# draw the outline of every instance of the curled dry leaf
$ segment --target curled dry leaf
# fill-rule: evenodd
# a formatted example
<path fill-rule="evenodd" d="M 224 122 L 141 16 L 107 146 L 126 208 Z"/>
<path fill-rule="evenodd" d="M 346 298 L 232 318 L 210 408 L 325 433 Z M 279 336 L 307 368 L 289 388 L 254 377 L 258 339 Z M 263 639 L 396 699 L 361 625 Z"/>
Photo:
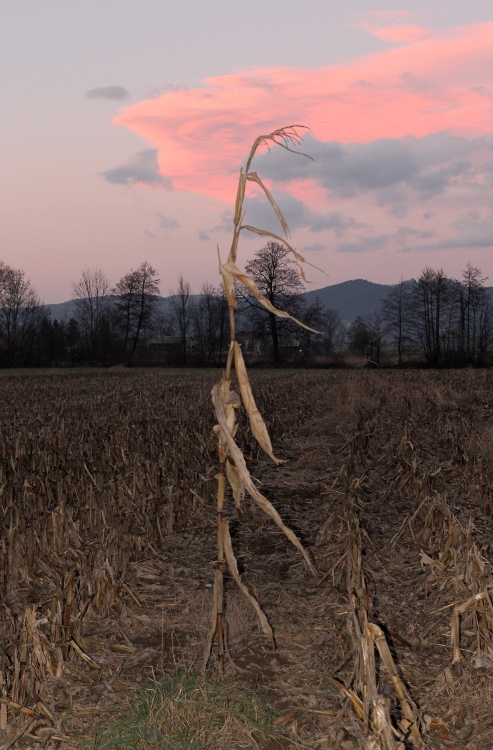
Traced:
<path fill-rule="evenodd" d="M 260 494 L 254 484 L 246 465 L 244 457 L 240 449 L 235 442 L 227 425 L 226 416 L 221 390 L 219 386 L 215 385 L 212 391 L 212 398 L 218 423 L 221 430 L 221 437 L 227 445 L 228 452 L 241 475 L 246 489 L 254 501 L 267 515 L 271 517 L 295 547 L 300 551 L 311 570 L 315 572 L 313 565 L 306 551 L 294 532 L 284 524 L 278 512 L 266 498 Z"/>
<path fill-rule="evenodd" d="M 293 146 L 300 144 L 303 139 L 298 131 L 310 129 L 306 126 L 297 124 L 292 124 L 276 130 L 269 134 L 258 136 L 255 140 L 252 146 L 247 162 L 245 172 L 249 172 L 251 163 L 259 146 L 263 144 L 269 146 L 273 143 L 294 154 L 303 156 L 313 160 L 312 157 L 294 149 Z"/>
<path fill-rule="evenodd" d="M 271 441 L 264 421 L 259 411 L 254 398 L 249 381 L 247 371 L 240 345 L 235 340 L 234 345 L 234 355 L 235 369 L 238 378 L 242 400 L 249 417 L 252 432 L 257 441 L 262 448 L 271 458 L 277 464 L 283 463 L 273 455 L 273 451 Z"/>
<path fill-rule="evenodd" d="M 231 537 L 229 531 L 229 526 L 227 521 L 223 519 L 222 524 L 223 543 L 224 545 L 224 552 L 228 566 L 235 581 L 242 592 L 252 605 L 257 613 L 263 632 L 270 640 L 273 646 L 275 645 L 272 630 L 263 611 L 255 598 L 248 590 L 246 586 L 242 583 L 239 573 L 235 556 L 233 551 Z"/>

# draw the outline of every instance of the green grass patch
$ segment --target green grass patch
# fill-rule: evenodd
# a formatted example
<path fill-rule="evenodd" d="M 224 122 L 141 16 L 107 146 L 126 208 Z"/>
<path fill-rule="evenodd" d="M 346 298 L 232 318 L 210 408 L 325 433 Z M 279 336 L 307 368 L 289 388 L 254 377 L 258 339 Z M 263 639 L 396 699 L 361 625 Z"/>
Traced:
<path fill-rule="evenodd" d="M 92 747 L 98 750 L 203 750 L 259 750 L 264 747 L 282 747 L 281 733 L 274 728 L 274 710 L 259 691 L 252 691 L 231 681 L 218 682 L 178 671 L 139 689 L 129 700 L 124 719 L 106 728 L 95 738 Z"/>

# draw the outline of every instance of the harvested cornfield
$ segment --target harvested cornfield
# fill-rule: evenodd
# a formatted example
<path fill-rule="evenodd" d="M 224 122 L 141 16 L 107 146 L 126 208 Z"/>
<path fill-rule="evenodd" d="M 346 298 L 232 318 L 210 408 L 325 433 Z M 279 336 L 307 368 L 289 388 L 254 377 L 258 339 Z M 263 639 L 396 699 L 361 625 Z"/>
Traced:
<path fill-rule="evenodd" d="M 403 371 L 257 372 L 251 378 L 257 402 L 266 421 L 280 466 L 269 464 L 241 424 L 237 437 L 263 492 L 302 541 L 318 571 L 314 575 L 277 526 L 247 499 L 239 515 L 229 502 L 227 516 L 241 578 L 258 599 L 272 627 L 277 647 L 274 652 L 259 628 L 256 613 L 226 573 L 225 578 L 225 679 L 261 692 L 276 710 L 269 748 L 490 748 L 493 743 L 492 695 L 493 663 L 493 579 L 491 567 L 493 450 L 493 380 L 489 370 L 447 372 Z M 215 566 L 217 449 L 211 395 L 216 373 L 109 372 L 104 374 L 7 376 L 0 379 L 0 477 L 2 580 L 0 619 L 0 729 L 2 746 L 81 748 L 85 740 L 95 746 L 131 699 L 135 686 L 168 674 L 199 673 L 211 622 L 211 597 Z M 207 674 L 214 679 L 214 659 Z"/>

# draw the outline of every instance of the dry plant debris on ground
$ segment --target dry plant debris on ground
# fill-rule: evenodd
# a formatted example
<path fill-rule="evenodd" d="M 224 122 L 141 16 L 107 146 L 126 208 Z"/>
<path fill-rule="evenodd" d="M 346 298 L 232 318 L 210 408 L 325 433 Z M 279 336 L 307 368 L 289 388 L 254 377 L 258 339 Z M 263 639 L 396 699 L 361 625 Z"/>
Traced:
<path fill-rule="evenodd" d="M 277 648 L 274 652 L 259 628 L 255 612 L 226 575 L 227 684 L 273 706 L 272 735 L 251 734 L 239 747 L 356 749 L 421 747 L 484 750 L 493 746 L 493 579 L 491 570 L 493 442 L 493 375 L 488 371 L 342 371 L 254 372 L 251 383 L 282 466 L 267 463 L 250 437 L 241 446 L 265 495 L 299 536 L 318 570 L 315 576 L 275 524 L 247 500 L 238 518 L 231 502 L 228 519 L 242 579 L 257 597 L 273 628 Z M 209 628 L 215 557 L 216 442 L 209 403 L 215 373 L 184 374 L 118 372 L 101 375 L 15 376 L 0 379 L 0 478 L 2 577 L 0 620 L 0 747 L 61 748 L 98 747 L 108 729 L 128 715 L 136 690 L 176 674 L 198 676 Z M 218 738 L 215 747 L 231 747 L 236 740 Z M 213 659 L 204 685 L 215 683 Z"/>

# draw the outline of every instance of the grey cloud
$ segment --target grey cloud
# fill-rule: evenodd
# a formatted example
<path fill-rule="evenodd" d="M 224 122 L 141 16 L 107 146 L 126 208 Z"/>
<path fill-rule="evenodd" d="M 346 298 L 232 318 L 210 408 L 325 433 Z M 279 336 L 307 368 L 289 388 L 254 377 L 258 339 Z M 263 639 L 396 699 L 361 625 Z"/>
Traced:
<path fill-rule="evenodd" d="M 486 87 L 479 85 L 470 88 L 470 90 L 481 95 L 493 100 L 493 93 Z"/>
<path fill-rule="evenodd" d="M 156 88 L 154 88 L 147 93 L 146 98 L 158 98 L 164 94 L 171 92 L 185 92 L 189 90 L 187 86 L 181 85 L 177 85 L 168 83 Z"/>
<path fill-rule="evenodd" d="M 488 160 L 476 168 L 475 169 L 475 174 L 489 174 L 493 173 L 493 160 Z"/>
<path fill-rule="evenodd" d="M 408 215 L 409 189 L 404 185 L 396 185 L 375 191 L 376 200 L 378 205 L 384 207 L 388 207 L 393 215 L 397 218 L 403 218 Z"/>
<path fill-rule="evenodd" d="M 353 88 L 362 89 L 368 90 L 366 89 L 374 88 L 374 84 L 364 79 L 359 79 L 349 85 Z"/>
<path fill-rule="evenodd" d="M 159 187 L 168 189 L 172 189 L 172 182 L 170 178 L 160 174 L 157 156 L 158 152 L 157 149 L 147 149 L 133 156 L 127 165 L 122 166 L 107 170 L 101 174 L 106 180 L 112 184 L 123 185 L 146 185 L 150 187 Z"/>
<path fill-rule="evenodd" d="M 453 178 L 460 177 L 471 173 L 472 169 L 471 163 L 465 160 L 453 162 L 444 168 L 425 170 L 412 181 L 412 186 L 416 188 L 418 192 L 423 194 L 423 198 L 443 193 L 453 180 Z"/>
<path fill-rule="evenodd" d="M 404 72 L 398 77 L 402 83 L 409 91 L 427 94 L 437 94 L 441 91 L 434 82 L 427 79 L 423 79 L 410 72 Z"/>
<path fill-rule="evenodd" d="M 403 226 L 399 226 L 395 234 L 380 234 L 376 236 L 360 237 L 352 241 L 341 243 L 335 250 L 340 253 L 365 253 L 390 247 L 405 252 L 415 248 L 410 244 L 417 240 L 421 241 L 432 238 L 436 233 L 432 230 L 424 230 Z"/>
<path fill-rule="evenodd" d="M 312 243 L 314 244 L 307 245 L 302 247 L 301 250 L 302 253 L 309 252 L 320 252 L 326 249 L 327 246 L 320 243 Z"/>
<path fill-rule="evenodd" d="M 493 141 L 485 137 L 469 139 L 442 132 L 419 138 L 411 136 L 400 139 L 381 139 L 366 143 L 321 142 L 308 134 L 302 149 L 316 160 L 310 161 L 302 157 L 296 158 L 280 149 L 259 155 L 256 160 L 256 165 L 261 173 L 277 182 L 282 182 L 301 179 L 313 179 L 329 191 L 341 197 L 353 197 L 359 193 L 372 191 L 381 192 L 381 200 L 385 201 L 383 191 L 403 186 L 426 196 L 441 193 L 456 179 L 471 176 L 471 164 L 467 157 L 473 152 L 481 149 L 493 151 Z M 393 211 L 397 213 L 402 209 L 392 200 Z"/>
<path fill-rule="evenodd" d="M 175 219 L 166 217 L 162 214 L 157 214 L 159 221 L 159 225 L 161 229 L 172 229 L 180 227 L 178 223 Z"/>
<path fill-rule="evenodd" d="M 99 87 L 91 89 L 86 92 L 85 96 L 91 99 L 122 100 L 128 98 L 130 95 L 126 89 L 120 86 L 107 86 L 105 87 Z"/>
<path fill-rule="evenodd" d="M 333 230 L 336 237 L 342 237 L 348 229 L 358 229 L 364 226 L 362 223 L 358 222 L 351 216 L 345 216 L 339 212 L 333 211 L 325 215 L 312 212 L 312 215 L 310 219 L 309 227 L 313 232 L 317 232 L 330 229 Z"/>
<path fill-rule="evenodd" d="M 152 239 L 156 239 L 157 237 L 158 236 L 154 233 L 148 230 L 144 230 L 144 234 L 148 237 Z"/>
<path fill-rule="evenodd" d="M 337 211 L 332 211 L 327 214 L 313 211 L 306 204 L 283 191 L 276 191 L 276 200 L 291 230 L 307 228 L 316 233 L 328 230 L 332 230 L 337 237 L 341 237 L 350 229 L 358 229 L 364 226 L 351 216 L 347 216 Z M 247 198 L 245 202 L 246 214 L 245 222 L 278 233 L 282 231 L 279 223 L 268 201 L 262 198 Z"/>
<path fill-rule="evenodd" d="M 415 249 L 415 241 L 417 240 L 422 241 L 436 236 L 436 232 L 433 230 L 424 230 L 412 228 L 411 227 L 399 226 L 397 233 L 393 238 L 398 249 L 402 252 L 406 252 Z"/>
<path fill-rule="evenodd" d="M 469 212 L 455 221 L 455 226 L 458 231 L 454 237 L 446 238 L 435 243 L 424 244 L 415 248 L 422 251 L 429 251 L 447 249 L 469 249 L 493 247 L 493 214 L 485 218 L 480 218 L 476 212 Z"/>
<path fill-rule="evenodd" d="M 210 236 L 206 231 L 202 230 L 198 230 L 198 237 L 200 241 L 210 241 Z"/>
<path fill-rule="evenodd" d="M 362 238 L 358 241 L 352 242 L 345 242 L 338 245 L 335 252 L 344 253 L 364 253 L 382 249 L 388 246 L 391 236 L 386 234 L 381 234 L 376 236 Z"/>

